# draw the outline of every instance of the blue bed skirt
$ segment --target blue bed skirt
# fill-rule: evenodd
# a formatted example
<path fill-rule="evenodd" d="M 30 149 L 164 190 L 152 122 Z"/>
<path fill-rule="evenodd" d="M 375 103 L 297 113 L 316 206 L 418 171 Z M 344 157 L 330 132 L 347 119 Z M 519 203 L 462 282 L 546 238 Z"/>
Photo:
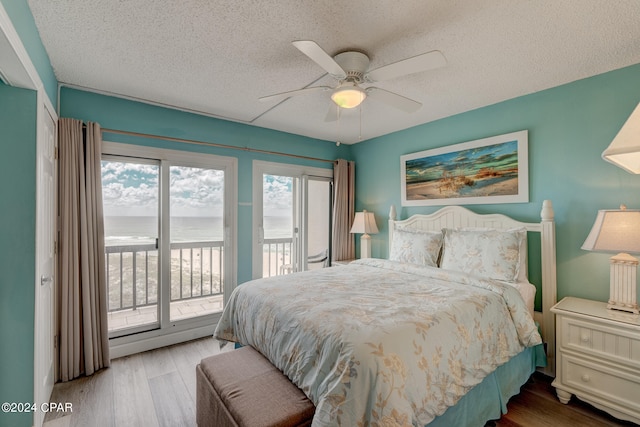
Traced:
<path fill-rule="evenodd" d="M 507 402 L 513 396 L 519 393 L 521 387 L 526 383 L 537 367 L 546 367 L 546 357 L 543 344 L 526 349 L 498 368 L 459 400 L 457 404 L 447 409 L 445 413 L 435 418 L 427 427 L 484 427 L 487 421 L 499 419 L 503 413 L 507 413 Z M 235 348 L 243 347 L 239 343 L 235 343 Z"/>
<path fill-rule="evenodd" d="M 428 427 L 483 427 L 487 421 L 499 419 L 503 413 L 507 412 L 507 402 L 513 396 L 519 393 L 520 388 L 526 383 L 537 367 L 546 366 L 546 359 L 543 344 L 533 347 L 527 348 L 508 362 L 498 368 L 459 400 L 457 404 L 451 407 L 443 414 L 432 421 Z"/>

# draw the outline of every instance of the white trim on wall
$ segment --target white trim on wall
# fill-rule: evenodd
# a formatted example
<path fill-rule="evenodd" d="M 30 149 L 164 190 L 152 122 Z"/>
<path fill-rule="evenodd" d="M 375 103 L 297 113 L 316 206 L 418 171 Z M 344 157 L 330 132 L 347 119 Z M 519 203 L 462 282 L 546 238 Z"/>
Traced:
<path fill-rule="evenodd" d="M 5 83 L 11 86 L 34 90 L 38 92 L 39 103 L 44 103 L 54 119 L 58 118 L 57 112 L 47 94 L 41 79 L 9 16 L 0 2 L 0 57 L 3 61 L 0 64 L 0 75 Z"/>
<path fill-rule="evenodd" d="M 0 57 L 4 59 L 0 67 L 3 80 L 9 85 L 34 90 L 38 90 L 38 82 L 42 87 L 42 83 L 19 36 L 1 2 L 0 5 Z"/>

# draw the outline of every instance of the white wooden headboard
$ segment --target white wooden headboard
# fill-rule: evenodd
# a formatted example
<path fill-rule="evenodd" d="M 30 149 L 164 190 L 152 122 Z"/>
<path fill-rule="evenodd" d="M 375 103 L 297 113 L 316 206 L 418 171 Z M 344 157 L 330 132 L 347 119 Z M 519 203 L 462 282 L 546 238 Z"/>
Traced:
<path fill-rule="evenodd" d="M 541 249 L 542 305 L 542 312 L 534 312 L 534 318 L 540 325 L 543 339 L 546 344 L 547 367 L 542 370 L 548 375 L 555 376 L 555 318 L 550 309 L 557 301 L 556 256 L 556 247 L 554 214 L 551 200 L 544 200 L 541 215 L 541 221 L 537 223 L 527 223 L 518 221 L 501 214 L 477 214 L 461 206 L 447 206 L 431 214 L 418 214 L 404 220 L 397 220 L 395 209 L 392 205 L 389 216 L 389 248 L 391 248 L 394 230 L 398 228 L 431 231 L 437 231 L 444 228 L 467 227 L 482 227 L 498 229 L 524 228 L 529 232 L 535 232 L 540 233 Z"/>

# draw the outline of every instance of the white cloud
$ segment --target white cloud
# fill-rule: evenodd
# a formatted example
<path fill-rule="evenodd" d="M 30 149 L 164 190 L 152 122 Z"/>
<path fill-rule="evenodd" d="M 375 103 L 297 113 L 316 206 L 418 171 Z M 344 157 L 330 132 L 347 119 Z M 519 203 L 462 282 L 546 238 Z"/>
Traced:
<path fill-rule="evenodd" d="M 224 196 L 224 176 L 223 172 L 218 170 L 184 167 L 172 167 L 170 172 L 171 214 L 177 216 L 222 216 L 222 212 Z"/>
<path fill-rule="evenodd" d="M 103 198 L 104 211 L 106 216 L 121 215 L 134 215 L 153 216 L 157 215 L 159 194 L 158 179 L 159 167 L 155 165 L 150 165 L 111 161 L 103 161 L 102 166 Z M 173 166 L 170 170 L 170 200 L 172 216 L 222 216 L 224 190 L 224 175 L 222 171 L 207 169 Z"/>
<path fill-rule="evenodd" d="M 266 175 L 263 180 L 263 210 L 265 216 L 288 216 L 292 215 L 292 187 L 293 179 L 289 177 L 269 175 Z"/>
<path fill-rule="evenodd" d="M 104 212 L 106 216 L 154 216 L 158 215 L 159 195 L 159 166 L 150 164 L 142 164 L 113 161 L 103 161 L 102 166 L 103 198 Z M 170 208 L 172 216 L 222 216 L 224 193 L 224 173 L 220 170 L 172 166 L 170 170 Z M 290 216 L 292 211 L 292 191 L 293 179 L 289 177 L 268 175 L 263 180 L 264 216 Z"/>

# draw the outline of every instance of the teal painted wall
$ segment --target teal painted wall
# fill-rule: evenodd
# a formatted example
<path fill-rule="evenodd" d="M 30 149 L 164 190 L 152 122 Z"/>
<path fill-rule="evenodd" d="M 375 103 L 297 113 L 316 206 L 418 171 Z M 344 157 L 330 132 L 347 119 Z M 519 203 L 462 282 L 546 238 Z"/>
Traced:
<path fill-rule="evenodd" d="M 351 149 L 343 144 L 338 147 L 334 143 L 203 116 L 99 94 L 63 87 L 60 92 L 60 117 L 70 117 L 99 123 L 104 128 L 120 130 L 228 145 L 237 147 L 273 151 L 331 160 L 348 157 Z M 333 168 L 331 163 L 312 161 L 236 150 L 211 147 L 105 133 L 103 139 L 108 141 L 139 144 L 171 149 L 208 153 L 238 158 L 238 275 L 238 283 L 242 283 L 252 278 L 251 260 L 252 224 L 252 163 L 254 159 L 276 162 L 306 165 L 323 168 Z"/>
<path fill-rule="evenodd" d="M 33 384 L 35 269 L 36 133 L 36 92 L 7 86 L 0 82 L 0 148 L 2 152 L 0 159 L 0 194 L 2 198 L 0 205 L 0 300 L 0 381 L 0 402 L 33 402 Z M 0 412 L 0 426 L 32 426 L 31 413 L 7 414 Z"/>
<path fill-rule="evenodd" d="M 0 0 L 19 36 L 31 60 L 43 83 L 47 95 L 53 106 L 57 104 L 57 87 L 58 83 L 54 73 L 47 53 L 40 38 L 33 16 L 26 0 Z"/>
<path fill-rule="evenodd" d="M 357 208 L 374 211 L 381 233 L 373 236 L 373 257 L 387 257 L 387 220 L 390 205 L 395 205 L 401 218 L 417 213 L 431 213 L 436 207 L 400 208 L 400 155 L 521 130 L 529 131 L 529 183 L 530 202 L 522 204 L 474 205 L 469 207 L 481 213 L 500 212 L 524 221 L 538 221 L 543 199 L 552 199 L 555 211 L 557 238 L 558 298 L 569 295 L 605 301 L 609 294 L 609 255 L 582 251 L 580 248 L 592 225 L 598 209 L 616 208 L 623 202 L 630 208 L 640 208 L 640 176 L 630 174 L 601 159 L 601 155 L 640 100 L 640 64 L 625 68 L 433 122 L 360 143 L 352 147 L 352 155 L 357 164 L 356 184 Z"/>
<path fill-rule="evenodd" d="M 34 326 L 35 286 L 36 140 L 37 95 L 35 91 L 8 87 L 0 82 L 0 145 L 2 152 L 0 159 L 0 192 L 3 202 L 0 206 L 0 280 L 0 322 L 3 326 L 0 330 L 0 386 L 0 402 L 17 402 L 28 403 L 33 401 Z M 43 84 L 47 96 L 54 106 L 57 102 L 57 82 L 26 0 L 0 0 L 23 44 Z M 33 422 L 32 413 L 0 413 L 0 426 L 31 426 Z"/>

